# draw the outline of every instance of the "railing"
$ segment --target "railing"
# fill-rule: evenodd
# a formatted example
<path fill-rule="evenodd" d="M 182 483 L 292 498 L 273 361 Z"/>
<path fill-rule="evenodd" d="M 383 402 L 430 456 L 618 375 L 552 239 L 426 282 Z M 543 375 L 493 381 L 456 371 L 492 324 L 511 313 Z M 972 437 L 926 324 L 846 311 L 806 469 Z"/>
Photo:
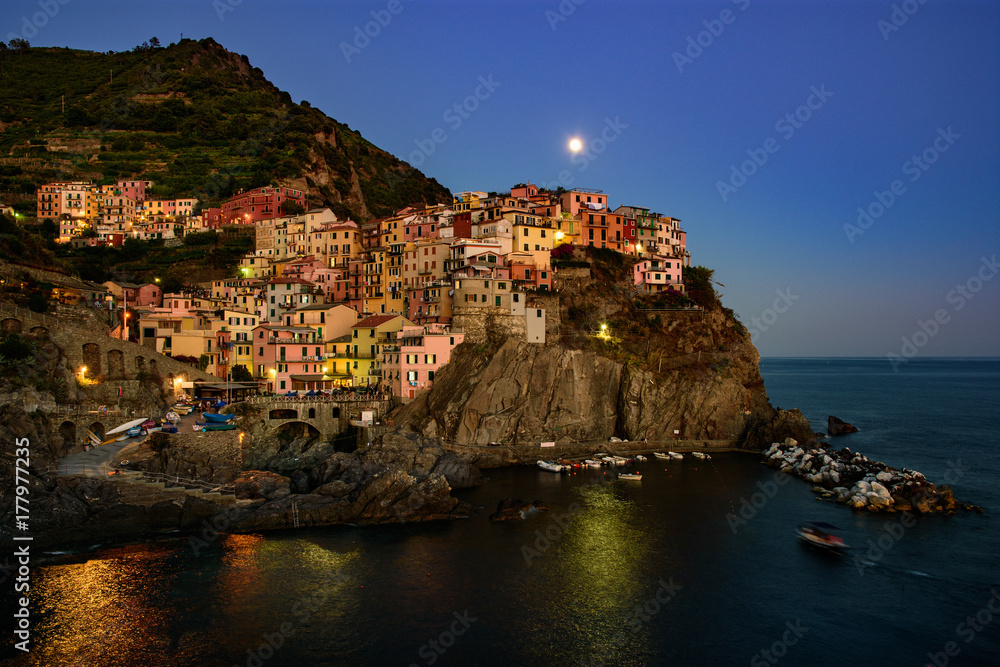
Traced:
<path fill-rule="evenodd" d="M 281 395 L 248 397 L 245 402 L 256 405 L 275 403 L 300 403 L 304 402 L 325 403 L 354 402 L 387 401 L 392 398 L 392 394 L 387 392 L 377 393 L 370 393 L 360 388 L 356 390 L 344 390 L 339 394 L 308 396 L 303 395 L 295 396 L 285 396 Z"/>

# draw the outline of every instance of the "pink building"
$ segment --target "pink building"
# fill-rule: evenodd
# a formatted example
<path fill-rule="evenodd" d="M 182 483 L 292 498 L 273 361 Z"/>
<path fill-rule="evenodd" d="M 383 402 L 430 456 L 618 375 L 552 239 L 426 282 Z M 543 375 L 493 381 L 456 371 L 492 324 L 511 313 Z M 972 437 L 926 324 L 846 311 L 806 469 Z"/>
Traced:
<path fill-rule="evenodd" d="M 653 292 L 671 289 L 679 291 L 684 291 L 682 275 L 683 260 L 679 258 L 667 257 L 656 255 L 650 258 L 642 260 L 636 263 L 633 268 L 634 284 L 644 292 Z"/>
<path fill-rule="evenodd" d="M 289 391 L 293 388 L 293 382 L 301 382 L 304 376 L 322 376 L 325 359 L 322 341 L 318 339 L 316 329 L 305 326 L 292 326 L 260 325 L 253 329 L 253 341 L 254 377 L 259 381 L 267 383 L 266 389 L 280 394 Z"/>
<path fill-rule="evenodd" d="M 397 334 L 397 344 L 382 344 L 383 359 L 382 364 L 383 386 L 391 388 L 392 394 L 406 401 L 413 399 L 420 393 L 431 389 L 435 376 L 439 369 L 449 361 L 452 350 L 464 340 L 464 333 L 451 333 L 449 327 L 442 324 L 430 324 L 423 326 L 404 326 Z"/>
<path fill-rule="evenodd" d="M 136 201 L 142 201 L 146 199 L 146 190 L 152 188 L 154 182 L 150 181 L 122 180 L 118 182 L 116 187 L 120 192 L 122 196 L 130 198 Z"/>
<path fill-rule="evenodd" d="M 133 305 L 140 306 L 162 306 L 163 300 L 163 294 L 159 286 L 153 283 L 149 283 L 139 286 L 135 292 L 135 299 Z"/>
<path fill-rule="evenodd" d="M 583 188 L 579 188 L 563 193 L 560 199 L 562 211 L 569 213 L 570 217 L 575 217 L 581 210 L 600 211 L 607 211 L 609 204 L 609 198 L 602 190 L 598 190 Z"/>

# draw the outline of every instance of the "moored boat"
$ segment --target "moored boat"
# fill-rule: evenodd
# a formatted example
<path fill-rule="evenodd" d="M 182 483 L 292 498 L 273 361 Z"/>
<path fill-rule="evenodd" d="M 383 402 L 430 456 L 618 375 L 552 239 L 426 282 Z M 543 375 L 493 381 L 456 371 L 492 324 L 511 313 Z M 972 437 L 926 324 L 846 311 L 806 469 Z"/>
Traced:
<path fill-rule="evenodd" d="M 659 452 L 654 452 L 653 454 L 655 458 L 662 460 L 667 460 L 671 458 L 672 458 L 672 454 L 668 454 Z"/>
<path fill-rule="evenodd" d="M 640 454 L 635 456 L 635 461 L 639 462 L 643 462 L 647 461 L 647 457 L 643 455 Z"/>
<path fill-rule="evenodd" d="M 591 459 L 587 459 L 583 462 L 587 467 L 598 468 L 602 466 L 601 462 L 596 460 Z"/>
<path fill-rule="evenodd" d="M 202 413 L 202 418 L 207 422 L 219 423 L 223 423 L 232 421 L 235 417 L 235 415 L 231 413 L 229 414 L 224 414 Z"/>
<path fill-rule="evenodd" d="M 201 431 L 216 431 L 231 430 L 236 428 L 235 423 L 220 423 L 216 422 L 204 423 L 196 423 L 193 429 Z"/>
<path fill-rule="evenodd" d="M 678 460 L 682 460 L 683 458 L 683 454 L 670 451 L 668 455 L 670 459 Z"/>
<path fill-rule="evenodd" d="M 538 467 L 544 470 L 551 472 L 555 472 L 560 473 L 564 471 L 564 467 L 563 465 L 547 461 L 538 460 L 536 463 Z"/>
<path fill-rule="evenodd" d="M 642 475 L 638 473 L 632 472 L 624 472 L 617 475 L 620 479 L 637 481 L 641 481 Z"/>
<path fill-rule="evenodd" d="M 691 452 L 692 456 L 698 459 L 704 460 L 706 458 L 706 454 L 702 452 Z"/>

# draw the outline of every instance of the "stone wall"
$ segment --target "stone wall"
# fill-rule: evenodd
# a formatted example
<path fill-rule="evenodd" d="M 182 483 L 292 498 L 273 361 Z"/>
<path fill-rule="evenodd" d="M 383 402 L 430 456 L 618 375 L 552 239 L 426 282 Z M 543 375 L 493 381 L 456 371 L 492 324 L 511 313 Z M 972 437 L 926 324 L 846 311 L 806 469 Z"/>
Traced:
<path fill-rule="evenodd" d="M 496 307 L 473 308 L 469 307 L 456 307 L 453 312 L 453 330 L 464 332 L 466 341 L 475 344 L 482 344 L 511 337 L 524 341 L 526 334 L 525 320 L 523 316 L 512 315 L 507 309 Z"/>

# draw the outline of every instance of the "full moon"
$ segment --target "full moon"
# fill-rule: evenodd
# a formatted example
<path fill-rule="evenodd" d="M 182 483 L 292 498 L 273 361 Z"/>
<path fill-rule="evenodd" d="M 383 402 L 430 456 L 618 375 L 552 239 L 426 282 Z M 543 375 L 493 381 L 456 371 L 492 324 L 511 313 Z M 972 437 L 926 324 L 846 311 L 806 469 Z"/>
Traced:
<path fill-rule="evenodd" d="M 580 139 L 576 138 L 572 138 L 569 143 L 569 147 L 571 151 L 576 152 L 580 151 L 582 147 L 582 143 Z"/>

